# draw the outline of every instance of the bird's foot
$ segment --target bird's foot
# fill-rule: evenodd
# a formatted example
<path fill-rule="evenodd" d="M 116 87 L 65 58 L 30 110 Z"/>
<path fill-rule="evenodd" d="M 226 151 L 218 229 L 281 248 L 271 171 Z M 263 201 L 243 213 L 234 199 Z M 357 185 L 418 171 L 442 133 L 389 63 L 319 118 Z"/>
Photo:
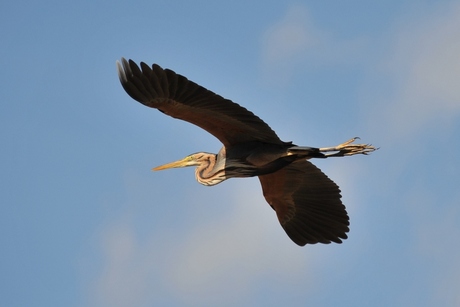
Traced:
<path fill-rule="evenodd" d="M 347 141 L 334 147 L 319 148 L 320 153 L 334 152 L 336 153 L 325 154 L 325 157 L 338 157 L 349 156 L 357 154 L 362 154 L 366 155 L 378 149 L 370 144 L 351 144 L 360 137 L 355 137 Z"/>

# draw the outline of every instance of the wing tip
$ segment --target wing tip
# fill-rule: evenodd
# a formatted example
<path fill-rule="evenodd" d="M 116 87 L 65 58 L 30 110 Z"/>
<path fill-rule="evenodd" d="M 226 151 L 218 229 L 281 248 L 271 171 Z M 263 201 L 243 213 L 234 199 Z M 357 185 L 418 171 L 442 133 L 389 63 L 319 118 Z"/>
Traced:
<path fill-rule="evenodd" d="M 320 225 L 315 225 L 311 227 L 303 223 L 296 223 L 291 222 L 291 223 L 282 226 L 286 233 L 293 242 L 300 246 L 304 246 L 307 244 L 318 244 L 316 243 L 326 244 L 335 243 L 340 244 L 348 238 L 349 227 L 345 224 L 334 225 L 326 225 L 318 226 Z"/>
<path fill-rule="evenodd" d="M 123 57 L 121 57 L 121 59 L 116 61 L 117 70 L 118 76 L 120 80 L 121 83 L 124 84 L 128 82 L 127 73 L 131 73 L 132 74 L 128 61 Z"/>

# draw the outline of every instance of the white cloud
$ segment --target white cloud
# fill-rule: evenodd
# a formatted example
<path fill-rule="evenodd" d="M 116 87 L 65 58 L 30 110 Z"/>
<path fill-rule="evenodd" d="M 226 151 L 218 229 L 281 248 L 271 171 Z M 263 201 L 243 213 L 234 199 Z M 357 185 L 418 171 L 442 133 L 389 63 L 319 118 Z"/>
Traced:
<path fill-rule="evenodd" d="M 438 191 L 433 191 L 417 184 L 411 192 L 407 201 L 411 212 L 413 212 L 414 221 L 407 221 L 411 224 L 416 239 L 415 246 L 415 253 L 430 265 L 425 266 L 426 271 L 434 272 L 430 275 L 433 285 L 433 304 L 448 306 L 457 306 L 460 302 L 460 294 L 458 290 L 460 278 L 460 269 L 458 265 L 458 259 L 460 259 L 460 246 L 456 243 L 460 235 L 460 230 L 458 223 L 460 216 L 460 209 L 458 205 L 458 201 L 460 193 L 456 192 L 450 203 L 444 204 L 439 203 Z"/>
<path fill-rule="evenodd" d="M 289 7 L 284 16 L 277 22 L 267 30 L 263 37 L 262 44 L 262 66 L 265 78 L 271 83 L 279 85 L 283 85 L 287 84 L 298 66 L 305 64 L 309 56 L 314 55 L 318 48 L 324 45 L 324 36 L 319 30 L 314 27 L 307 10 L 303 5 L 295 5 Z"/>
<path fill-rule="evenodd" d="M 97 278 L 93 283 L 90 295 L 89 306 L 142 306 L 149 298 L 151 279 L 155 272 L 155 263 L 162 254 L 151 248 L 150 244 L 141 245 L 139 242 L 133 229 L 133 225 L 125 219 L 125 216 L 120 216 L 121 219 L 108 226 L 103 232 L 100 239 L 102 255 L 104 264 L 102 270 Z"/>
<path fill-rule="evenodd" d="M 384 68 L 395 83 L 396 90 L 395 94 L 388 98 L 382 112 L 377 115 L 379 123 L 382 119 L 399 137 L 411 135 L 424 126 L 436 122 L 436 126 L 442 126 L 448 124 L 460 114 L 460 6 L 456 5 L 442 11 L 425 16 L 401 27 L 393 40 L 394 49 L 390 47 L 391 59 L 384 64 Z"/>
<path fill-rule="evenodd" d="M 310 24 L 310 18 L 307 9 L 300 5 L 296 5 L 289 8 L 283 18 L 270 28 L 265 35 L 264 44 L 264 59 L 267 63 L 272 64 L 289 61 L 293 61 L 297 58 L 302 57 L 307 50 L 319 44 L 320 37 L 318 35 Z"/>
<path fill-rule="evenodd" d="M 294 253 L 299 248 L 293 244 L 285 234 L 278 222 L 274 213 L 265 202 L 258 184 L 258 180 L 254 179 L 244 185 L 240 184 L 236 185 L 237 189 L 231 193 L 236 196 L 228 205 L 234 206 L 233 212 L 228 216 L 223 216 L 212 223 L 200 226 L 192 230 L 185 245 L 178 252 L 176 259 L 177 266 L 170 277 L 182 297 L 199 305 L 205 302 L 212 305 L 226 300 L 231 305 L 236 303 L 250 292 L 254 284 L 259 282 L 263 277 L 276 275 L 281 279 L 298 279 L 301 271 L 305 271 L 305 261 L 300 253 Z M 291 248 L 282 248 L 287 245 Z"/>
<path fill-rule="evenodd" d="M 153 232 L 142 236 L 148 239 L 141 240 L 135 230 L 135 222 L 122 214 L 105 228 L 101 237 L 104 268 L 94 282 L 91 302 L 96 306 L 135 306 L 159 303 L 158 298 L 168 297 L 184 305 L 215 305 L 224 302 L 234 306 L 251 295 L 264 279 L 276 278 L 292 285 L 296 280 L 306 276 L 319 277 L 309 273 L 321 262 L 328 263 L 328 259 L 315 259 L 324 250 L 316 246 L 307 254 L 289 240 L 278 223 L 274 214 L 263 199 L 257 179 L 243 181 L 245 185 L 233 184 L 235 197 L 222 200 L 218 205 L 232 208 L 227 215 L 216 216 L 213 222 L 193 225 L 189 228 L 171 233 L 165 227 L 161 233 Z M 385 63 L 391 78 L 398 84 L 397 92 L 384 97 L 375 97 L 380 103 L 378 112 L 369 123 L 369 127 L 377 127 L 382 134 L 388 135 L 389 146 L 374 154 L 382 161 L 382 173 L 370 177 L 372 189 L 377 185 L 392 192 L 403 165 L 413 156 L 409 149 L 390 160 L 387 154 L 397 141 L 395 136 L 408 137 L 407 130 L 417 134 L 430 122 L 440 117 L 451 118 L 458 116 L 460 96 L 458 82 L 460 78 L 460 10 L 456 8 L 442 15 L 428 16 L 413 26 L 407 26 L 389 46 L 392 60 Z M 331 40 L 328 35 L 312 26 L 306 9 L 301 6 L 290 7 L 282 19 L 267 31 L 264 42 L 264 64 L 282 70 L 287 79 L 295 66 L 314 54 L 310 50 L 339 49 L 334 47 L 344 43 Z M 460 272 L 446 269 L 455 264 L 459 256 L 458 249 L 450 248 L 451 255 L 444 256 L 445 247 L 452 243 L 448 239 L 458 237 L 455 223 L 460 212 L 446 209 L 436 219 L 432 219 L 433 202 L 427 197 L 420 198 L 419 191 L 429 188 L 420 186 L 394 198 L 414 199 L 415 213 L 422 207 L 426 214 L 414 214 L 415 252 L 432 258 L 442 275 L 436 281 L 445 279 L 447 287 L 437 289 L 440 298 L 444 295 L 455 300 L 459 300 L 454 288 Z M 363 173 L 361 169 L 355 170 L 353 162 L 326 173 L 342 184 L 343 191 L 365 193 L 356 187 L 355 177 Z M 359 196 L 343 193 L 353 220 L 360 215 Z M 373 240 L 362 234 L 363 242 L 353 239 L 355 246 L 362 247 Z M 314 291 L 314 284 L 302 279 L 302 291 Z M 397 205 L 389 205 L 389 209 L 402 210 Z M 334 58 L 334 52 L 328 54 L 329 60 Z M 450 236 L 443 238 L 443 234 L 451 232 Z M 359 252 L 359 248 L 352 249 L 352 253 Z M 134 190 L 133 194 L 146 192 Z M 351 233 L 356 238 L 361 234 Z"/>
<path fill-rule="evenodd" d="M 458 283 L 460 276 L 457 263 L 460 256 L 460 250 L 455 242 L 460 235 L 458 224 L 460 213 L 458 209 L 458 194 L 450 190 L 452 180 L 458 179 L 456 174 L 445 171 L 458 165 L 455 155 L 449 154 L 441 155 L 436 150 L 456 150 L 459 146 L 451 139 L 456 128 L 453 123 L 458 123 L 460 112 L 460 5 L 456 3 L 440 10 L 434 10 L 412 20 L 400 23 L 393 33 L 388 45 L 387 60 L 382 62 L 380 67 L 391 84 L 381 85 L 389 91 L 384 92 L 373 84 L 369 90 L 380 94 L 370 94 L 366 99 L 366 112 L 374 112 L 369 118 L 368 126 L 374 135 L 379 135 L 384 142 L 379 144 L 383 149 L 375 154 L 381 158 L 381 175 L 382 188 L 389 193 L 399 193 L 398 195 L 388 196 L 388 200 L 396 202 L 390 208 L 408 216 L 408 233 L 403 234 L 410 240 L 406 244 L 410 249 L 412 265 L 421 267 L 417 273 L 428 278 L 413 283 L 432 291 L 425 296 L 434 301 L 428 303 L 453 306 L 459 304 Z M 452 147 L 440 147 L 445 143 Z"/>
<path fill-rule="evenodd" d="M 328 65 L 346 65 L 357 60 L 362 60 L 363 56 L 362 52 L 365 41 L 362 37 L 348 40 L 340 40 L 336 38 L 329 32 L 316 26 L 307 9 L 304 5 L 295 4 L 288 7 L 286 12 L 279 21 L 275 22 L 264 34 L 262 40 L 262 61 L 264 76 L 273 78 L 272 82 L 276 84 L 286 84 L 290 79 L 297 68 L 301 68 Z"/>
<path fill-rule="evenodd" d="M 197 306 L 227 303 L 232 306 L 243 300 L 252 293 L 255 285 L 265 278 L 274 278 L 291 283 L 300 278 L 305 279 L 306 261 L 313 261 L 312 257 L 306 258 L 299 247 L 290 241 L 279 224 L 274 213 L 264 201 L 257 178 L 243 184 L 232 184 L 236 190 L 231 193 L 236 196 L 222 201 L 218 206 L 231 206 L 230 214 L 226 215 L 216 216 L 214 221 L 209 223 L 194 225 L 189 229 L 174 230 L 162 229 L 162 233 L 155 232 L 147 235 L 145 240 L 141 240 L 135 230 L 133 214 L 121 214 L 103 230 L 100 238 L 104 267 L 93 283 L 89 305 L 100 306 L 142 306 L 148 303 L 159 303 L 157 299 L 170 296 L 176 303 Z M 193 201 L 186 205 L 193 206 Z"/>

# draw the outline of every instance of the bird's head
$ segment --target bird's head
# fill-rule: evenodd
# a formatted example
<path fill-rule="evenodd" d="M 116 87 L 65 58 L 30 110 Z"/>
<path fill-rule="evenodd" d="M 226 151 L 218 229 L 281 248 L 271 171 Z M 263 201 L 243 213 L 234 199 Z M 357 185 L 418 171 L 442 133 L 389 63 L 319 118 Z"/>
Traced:
<path fill-rule="evenodd" d="M 204 161 L 209 161 L 209 157 L 212 156 L 216 156 L 213 154 L 201 152 L 200 153 L 196 153 L 189 155 L 186 157 L 180 160 L 172 162 L 153 168 L 152 170 L 156 171 L 168 169 L 173 168 L 179 168 L 191 166 L 197 166 L 201 165 Z"/>

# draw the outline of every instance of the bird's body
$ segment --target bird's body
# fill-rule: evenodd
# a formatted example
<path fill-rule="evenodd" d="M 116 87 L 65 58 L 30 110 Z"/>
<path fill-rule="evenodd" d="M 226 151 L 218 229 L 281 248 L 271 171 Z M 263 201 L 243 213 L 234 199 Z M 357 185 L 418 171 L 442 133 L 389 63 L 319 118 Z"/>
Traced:
<path fill-rule="evenodd" d="M 267 124 L 248 110 L 200 86 L 184 77 L 169 70 L 164 70 L 155 64 L 150 67 L 141 62 L 141 69 L 133 62 L 122 59 L 122 63 L 117 62 L 119 77 L 124 88 L 131 97 L 145 105 L 157 109 L 170 116 L 187 121 L 204 129 L 218 138 L 224 145 L 218 154 L 200 152 L 188 156 L 184 159 L 161 166 L 153 170 L 160 170 L 174 167 L 197 166 L 195 173 L 197 181 L 205 185 L 211 186 L 230 178 L 258 176 L 262 186 L 264 196 L 276 213 L 281 224 L 290 238 L 299 245 L 336 242 L 340 243 L 347 238 L 349 219 L 343 204 L 338 186 L 317 168 L 307 160 L 313 158 L 323 158 L 368 153 L 376 149 L 372 146 L 364 144 L 352 144 L 355 138 L 335 147 L 320 148 L 296 146 L 290 142 L 283 142 Z"/>
<path fill-rule="evenodd" d="M 196 180 L 204 185 L 211 186 L 230 178 L 236 178 L 251 177 L 269 174 L 274 172 L 288 165 L 298 158 L 298 155 L 290 154 L 289 148 L 297 148 L 287 143 L 284 145 L 272 144 L 257 142 L 250 142 L 236 145 L 228 148 L 224 147 L 216 154 L 202 152 L 193 154 L 184 159 L 193 160 L 197 162 L 196 174 Z M 154 170 L 170 168 L 170 164 L 166 164 Z"/>

